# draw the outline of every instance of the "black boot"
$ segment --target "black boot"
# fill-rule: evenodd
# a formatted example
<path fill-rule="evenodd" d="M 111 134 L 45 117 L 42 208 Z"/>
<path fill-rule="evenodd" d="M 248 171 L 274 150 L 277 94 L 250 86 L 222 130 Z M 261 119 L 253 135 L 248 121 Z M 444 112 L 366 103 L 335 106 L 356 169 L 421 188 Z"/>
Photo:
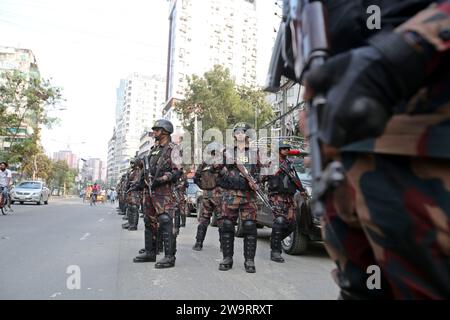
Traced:
<path fill-rule="evenodd" d="M 155 241 L 153 237 L 153 233 L 151 229 L 146 227 L 144 232 L 145 240 L 145 249 L 139 251 L 140 255 L 136 256 L 133 260 L 133 262 L 156 262 Z"/>
<path fill-rule="evenodd" d="M 130 223 L 128 230 L 132 231 L 136 231 L 137 229 L 139 217 L 138 208 L 134 206 L 129 209 Z"/>
<path fill-rule="evenodd" d="M 163 240 L 162 233 L 160 228 L 158 228 L 157 239 L 157 254 L 162 253 L 164 250 L 163 244 Z"/>
<path fill-rule="evenodd" d="M 186 216 L 185 214 L 181 214 L 181 222 L 180 227 L 186 227 Z"/>
<path fill-rule="evenodd" d="M 203 224 L 199 224 L 197 229 L 196 242 L 193 248 L 193 250 L 197 251 L 201 251 L 203 246 L 203 241 L 204 241 L 207 229 L 207 226 Z"/>
<path fill-rule="evenodd" d="M 243 222 L 244 238 L 244 256 L 245 260 L 244 264 L 246 272 L 250 273 L 254 273 L 256 272 L 254 260 L 255 255 L 256 251 L 257 239 L 257 230 L 255 221 L 248 220 Z"/>
<path fill-rule="evenodd" d="M 176 246 L 175 237 L 173 233 L 173 222 L 171 217 L 166 214 L 162 214 L 159 218 L 163 241 L 164 245 L 164 249 L 165 257 L 159 261 L 155 264 L 155 268 L 169 268 L 175 266 L 175 256 Z"/>
<path fill-rule="evenodd" d="M 224 271 L 230 270 L 233 265 L 234 243 L 234 226 L 232 222 L 228 219 L 224 219 L 223 224 L 219 231 L 222 235 L 221 238 L 221 242 L 223 258 L 219 265 L 219 270 Z"/>
<path fill-rule="evenodd" d="M 282 251 L 281 244 L 283 234 L 277 224 L 274 224 L 272 229 L 271 240 L 271 260 L 277 262 L 281 263 L 285 262 L 281 255 Z"/>
<path fill-rule="evenodd" d="M 250 273 L 254 273 L 256 272 L 254 260 L 255 255 L 256 251 L 257 237 L 254 235 L 246 235 L 244 238 L 244 256 L 245 260 L 244 264 L 246 272 Z"/>

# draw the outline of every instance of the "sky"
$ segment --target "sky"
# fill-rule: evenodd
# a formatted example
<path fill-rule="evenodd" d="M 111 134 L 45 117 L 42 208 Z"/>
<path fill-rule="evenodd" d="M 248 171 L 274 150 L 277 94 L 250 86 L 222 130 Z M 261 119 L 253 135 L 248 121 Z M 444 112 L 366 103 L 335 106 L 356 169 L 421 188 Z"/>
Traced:
<path fill-rule="evenodd" d="M 108 142 L 112 135 L 115 122 L 116 90 L 120 80 L 136 71 L 148 75 L 159 74 L 165 76 L 167 60 L 169 0 L 0 0 L 0 45 L 31 49 L 36 57 L 41 76 L 45 79 L 50 79 L 53 86 L 62 87 L 65 100 L 57 108 L 66 110 L 54 111 L 49 115 L 60 118 L 60 125 L 42 132 L 42 143 L 48 156 L 57 151 L 69 149 L 83 158 L 100 158 L 106 161 Z M 259 19 L 260 28 L 258 36 L 269 41 L 258 48 L 267 62 L 263 62 L 264 70 L 270 58 L 273 34 L 266 36 L 278 25 L 271 20 L 268 24 L 266 18 L 273 15 L 274 1 L 260 1 L 259 14 L 265 14 L 264 19 Z"/>
<path fill-rule="evenodd" d="M 31 49 L 36 57 L 41 76 L 46 79 L 50 79 L 53 86 L 62 87 L 65 100 L 58 107 L 65 110 L 53 111 L 50 115 L 60 118 L 60 125 L 42 133 L 42 143 L 48 154 L 57 151 L 67 149 L 68 143 L 71 150 L 82 157 L 96 157 L 106 160 L 107 152 L 107 144 L 112 135 L 115 122 L 116 90 L 120 80 L 134 71 L 149 75 L 156 74 L 165 75 L 168 38 L 168 0 L 129 0 L 125 1 L 103 0 L 0 0 L 0 45 Z"/>

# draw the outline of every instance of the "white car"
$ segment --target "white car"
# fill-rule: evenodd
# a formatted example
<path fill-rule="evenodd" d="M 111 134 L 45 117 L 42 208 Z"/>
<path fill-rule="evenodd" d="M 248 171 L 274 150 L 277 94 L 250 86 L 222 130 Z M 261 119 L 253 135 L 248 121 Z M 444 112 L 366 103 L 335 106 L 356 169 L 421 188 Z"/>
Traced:
<path fill-rule="evenodd" d="M 50 196 L 50 191 L 46 186 L 44 182 L 38 181 L 25 181 L 20 183 L 12 189 L 11 194 L 11 203 L 18 202 L 22 204 L 25 202 L 36 202 L 36 204 L 41 205 L 42 203 L 47 204 Z"/>

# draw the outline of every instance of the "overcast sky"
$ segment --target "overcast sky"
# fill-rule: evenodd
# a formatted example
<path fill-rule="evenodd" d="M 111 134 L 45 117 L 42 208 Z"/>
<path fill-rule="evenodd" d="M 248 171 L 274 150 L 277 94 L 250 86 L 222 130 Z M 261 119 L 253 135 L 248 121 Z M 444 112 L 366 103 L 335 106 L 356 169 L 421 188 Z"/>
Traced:
<path fill-rule="evenodd" d="M 63 87 L 64 97 L 68 100 L 62 104 L 68 110 L 55 112 L 51 114 L 61 118 L 61 125 L 50 131 L 43 132 L 43 144 L 48 153 L 65 149 L 70 141 L 72 150 L 84 157 L 98 157 L 106 159 L 107 143 L 113 132 L 116 100 L 116 90 L 120 79 L 135 71 L 147 74 L 165 74 L 165 63 L 167 52 L 168 20 L 168 2 L 164 0 L 129 0 L 125 1 L 97 0 L 0 0 L 0 45 L 31 49 L 35 53 L 42 78 L 52 78 L 52 85 Z"/>
<path fill-rule="evenodd" d="M 106 160 L 108 141 L 112 135 L 115 120 L 116 90 L 120 79 L 133 72 L 138 72 L 149 75 L 154 74 L 165 75 L 168 38 L 168 0 L 163 0 L 0 0 L 0 45 L 31 49 L 36 57 L 42 78 L 51 79 L 52 84 L 63 88 L 63 94 L 67 101 L 61 104 L 67 111 L 59 111 L 51 114 L 61 119 L 61 125 L 50 130 L 43 130 L 42 141 L 47 153 L 66 149 L 69 142 L 71 150 L 83 157 L 98 157 Z M 273 7 L 273 1 L 266 0 L 263 5 Z M 266 24 L 267 30 L 273 29 L 272 22 Z"/>

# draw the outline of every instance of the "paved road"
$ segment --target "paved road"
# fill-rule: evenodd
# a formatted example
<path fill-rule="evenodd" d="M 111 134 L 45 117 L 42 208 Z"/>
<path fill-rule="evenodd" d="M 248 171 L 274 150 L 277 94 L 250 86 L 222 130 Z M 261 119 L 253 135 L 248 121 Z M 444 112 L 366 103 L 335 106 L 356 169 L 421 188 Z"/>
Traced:
<path fill-rule="evenodd" d="M 122 218 L 116 212 L 115 206 L 109 204 L 92 207 L 76 198 L 68 199 L 53 198 L 48 205 L 15 205 L 13 214 L 0 217 L 0 299 L 189 299 L 238 300 L 261 299 L 282 300 L 323 299 L 335 299 L 339 291 L 329 275 L 333 264 L 320 244 L 313 246 L 307 256 L 294 256 L 284 255 L 287 263 L 279 264 L 269 261 L 270 249 L 270 229 L 258 229 L 258 246 L 255 260 L 257 271 L 254 275 L 246 273 L 243 266 L 242 239 L 236 238 L 233 270 L 225 272 L 217 270 L 220 257 L 217 228 L 208 229 L 203 251 L 197 252 L 192 250 L 196 229 L 196 218 L 188 218 L 186 228 L 182 228 L 178 240 L 177 267 L 169 269 L 154 269 L 154 263 L 134 264 L 132 259 L 143 245 L 143 224 L 141 219 L 138 231 L 131 232 L 121 229 Z M 78 267 L 80 272 L 80 289 L 67 289 L 75 283 Z"/>

